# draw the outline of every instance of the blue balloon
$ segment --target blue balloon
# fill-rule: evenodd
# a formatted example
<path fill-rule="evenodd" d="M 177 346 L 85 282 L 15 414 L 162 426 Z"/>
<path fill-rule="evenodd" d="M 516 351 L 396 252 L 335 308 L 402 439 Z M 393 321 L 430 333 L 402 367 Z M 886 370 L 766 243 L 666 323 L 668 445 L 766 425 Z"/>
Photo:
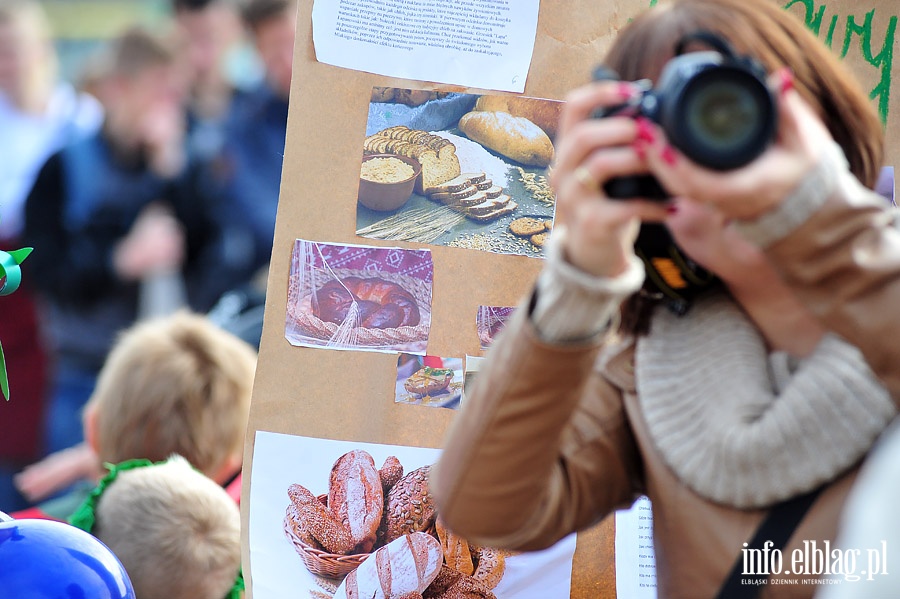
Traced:
<path fill-rule="evenodd" d="M 133 588 L 124 568 L 109 548 L 89 533 L 65 523 L 36 519 L 0 521 L 0 597 L 22 599 L 135 599 Z"/>

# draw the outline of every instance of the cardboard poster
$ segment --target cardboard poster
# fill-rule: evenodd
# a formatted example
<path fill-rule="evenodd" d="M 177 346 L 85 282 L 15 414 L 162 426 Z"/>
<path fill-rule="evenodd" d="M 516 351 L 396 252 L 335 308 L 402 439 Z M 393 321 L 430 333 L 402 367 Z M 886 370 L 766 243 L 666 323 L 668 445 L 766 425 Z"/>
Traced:
<path fill-rule="evenodd" d="M 465 409 L 465 381 L 477 376 L 478 364 L 505 319 L 531 287 L 543 264 L 541 248 L 530 237 L 552 229 L 554 206 L 533 196 L 547 165 L 525 164 L 460 131 L 460 121 L 482 97 L 521 97 L 560 102 L 568 91 L 586 82 L 618 29 L 657 0 L 565 1 L 540 3 L 533 53 L 522 94 L 439 83 L 439 76 L 405 79 L 318 62 L 313 41 L 313 0 L 300 0 L 293 80 L 281 192 L 269 277 L 265 318 L 245 453 L 242 510 L 244 533 L 243 555 L 248 597 L 333 597 L 341 577 L 322 585 L 312 578 L 284 525 L 291 485 L 302 485 L 316 499 L 329 490 L 327 471 L 348 452 L 366 451 L 378 470 L 392 454 L 408 473 L 433 462 L 456 410 Z M 889 167 L 899 159 L 897 94 L 892 93 L 897 19 L 892 3 L 882 0 L 777 0 L 780 6 L 797 14 L 836 52 L 850 64 L 878 107 L 887 129 Z M 615 527 L 613 517 L 552 549 L 545 569 L 553 595 L 584 599 L 616 596 Z M 414 185 L 400 207 L 374 211 L 359 203 L 365 161 L 405 149 L 420 156 L 439 155 L 446 142 L 466 148 L 457 189 L 416 188 L 421 172 L 411 179 L 401 160 L 370 164 L 364 172 L 383 182 Z M 384 295 L 373 294 L 354 309 L 328 316 L 311 304 L 317 291 L 337 308 L 354 279 L 384 280 Z M 441 229 L 436 236 L 407 239 L 383 234 L 389 217 L 409 218 L 414 208 L 426 214 L 417 231 Z M 497 197 L 481 197 L 478 211 L 494 217 L 483 222 L 471 218 L 466 199 L 496 186 L 502 189 Z M 530 217 L 541 230 L 525 236 L 513 234 L 509 226 L 518 217 Z M 529 596 L 523 582 L 518 591 L 498 584 L 494 589 L 499 599 Z M 419 312 L 419 322 L 391 320 L 414 305 Z M 305 265 L 319 274 L 299 287 L 298 273 Z M 339 335 L 309 332 L 322 323 L 341 329 Z M 363 326 L 364 316 L 375 314 L 384 327 Z M 437 210 L 444 214 L 451 227 L 437 227 Z M 517 179 L 524 173 L 533 177 L 533 190 Z M 407 148 L 425 139 L 438 148 Z M 344 257 L 357 253 L 357 262 L 338 264 Z M 510 572 L 517 571 L 517 559 L 509 558 Z M 302 313 L 307 323 L 292 330 Z M 421 371 L 410 388 L 406 381 Z M 360 342 L 366 333 L 377 339 Z"/>

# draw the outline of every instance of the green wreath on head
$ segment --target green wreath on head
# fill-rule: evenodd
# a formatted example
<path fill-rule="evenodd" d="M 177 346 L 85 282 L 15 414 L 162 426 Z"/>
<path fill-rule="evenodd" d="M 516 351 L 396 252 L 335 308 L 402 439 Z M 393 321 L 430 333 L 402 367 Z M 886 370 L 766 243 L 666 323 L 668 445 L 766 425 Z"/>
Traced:
<path fill-rule="evenodd" d="M 21 271 L 20 266 L 32 251 L 33 248 L 28 247 L 8 252 L 0 251 L 0 280 L 2 280 L 2 286 L 0 286 L 0 296 L 8 295 L 17 290 L 21 282 Z M 0 344 L 0 388 L 5 399 L 9 401 L 9 390 L 5 359 L 2 348 L 2 344 Z"/>
<path fill-rule="evenodd" d="M 108 487 L 113 484 L 121 472 L 145 467 L 165 464 L 167 460 L 155 462 L 148 459 L 130 459 L 117 464 L 103 463 L 108 472 L 100 479 L 96 486 L 89 494 L 82 503 L 68 519 L 68 523 L 80 529 L 92 534 L 96 523 L 96 508 L 101 497 Z M 245 581 L 240 567 L 233 585 L 224 599 L 241 599 L 245 588 Z"/>

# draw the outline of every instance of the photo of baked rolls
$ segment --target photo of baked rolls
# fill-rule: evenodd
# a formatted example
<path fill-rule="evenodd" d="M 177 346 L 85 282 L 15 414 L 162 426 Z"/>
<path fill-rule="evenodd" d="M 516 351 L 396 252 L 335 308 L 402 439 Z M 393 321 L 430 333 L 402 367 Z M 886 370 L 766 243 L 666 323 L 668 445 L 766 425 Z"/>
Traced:
<path fill-rule="evenodd" d="M 333 599 L 347 597 L 383 597 L 393 599 L 540 599 L 569 596 L 575 543 L 574 534 L 546 550 L 511 553 L 482 545 L 457 533 L 443 520 L 430 492 L 430 480 L 441 450 L 430 447 L 373 443 L 258 431 L 254 439 L 250 476 L 248 541 L 253 562 L 253 595 L 259 599 Z M 427 411 L 400 406 L 402 412 Z"/>
<path fill-rule="evenodd" d="M 428 486 L 431 464 L 405 471 L 397 456 L 388 456 L 379 468 L 368 451 L 356 449 L 340 455 L 332 467 L 325 490 L 320 485 L 295 483 L 288 486 L 284 522 L 284 533 L 308 570 L 315 575 L 340 582 L 334 593 L 333 598 L 368 597 L 399 599 L 409 593 L 420 593 L 423 598 L 456 599 L 461 596 L 497 599 L 493 591 L 503 577 L 508 553 L 471 544 L 447 528 L 437 514 Z"/>
<path fill-rule="evenodd" d="M 297 239 L 293 248 L 289 283 L 285 336 L 292 345 L 391 352 L 424 353 L 430 331 L 433 265 L 430 251 L 323 243 Z"/>

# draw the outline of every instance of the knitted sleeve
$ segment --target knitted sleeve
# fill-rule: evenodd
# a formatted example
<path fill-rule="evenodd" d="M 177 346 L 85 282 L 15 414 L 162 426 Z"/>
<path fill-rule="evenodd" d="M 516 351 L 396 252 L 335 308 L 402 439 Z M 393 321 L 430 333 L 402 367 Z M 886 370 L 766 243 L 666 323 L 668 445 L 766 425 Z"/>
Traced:
<path fill-rule="evenodd" d="M 532 320 L 542 340 L 549 342 L 575 342 L 589 339 L 606 330 L 621 301 L 639 289 L 644 279 L 644 265 L 636 256 L 632 256 L 627 270 L 616 278 L 604 278 L 594 277 L 578 269 L 566 261 L 562 248 L 562 242 L 568 231 L 561 225 L 555 229 L 548 248 L 547 264 L 537 281 L 537 298 L 532 314 Z"/>

